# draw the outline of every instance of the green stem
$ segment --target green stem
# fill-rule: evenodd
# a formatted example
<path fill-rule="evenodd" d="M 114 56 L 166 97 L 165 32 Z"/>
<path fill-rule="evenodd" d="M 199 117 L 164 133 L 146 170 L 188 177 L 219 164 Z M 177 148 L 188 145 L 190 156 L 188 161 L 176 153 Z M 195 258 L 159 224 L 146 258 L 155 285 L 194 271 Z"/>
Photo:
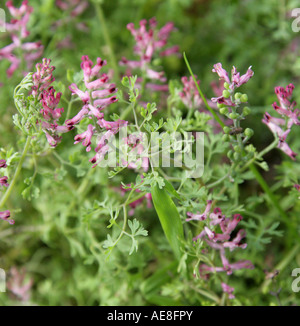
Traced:
<path fill-rule="evenodd" d="M 290 220 L 289 219 L 287 215 L 283 210 L 279 204 L 278 201 L 271 190 L 266 182 L 260 173 L 257 169 L 254 164 L 251 164 L 249 167 L 252 172 L 262 188 L 268 196 L 270 200 L 274 206 L 285 220 L 286 221 Z"/>
<path fill-rule="evenodd" d="M 206 107 L 211 114 L 212 114 L 215 119 L 224 129 L 225 125 L 218 115 L 216 113 L 208 104 L 208 103 L 201 90 L 199 84 L 198 84 L 196 79 L 189 64 L 188 60 L 185 53 L 183 53 L 184 59 L 188 69 L 192 77 L 198 91 Z"/>
<path fill-rule="evenodd" d="M 285 220 L 286 222 L 288 221 L 288 217 L 279 204 L 276 198 L 266 182 L 256 167 L 252 162 L 249 166 L 249 167 L 258 182 L 267 195 L 274 206 L 280 214 Z M 203 100 L 205 105 L 210 112 L 211 112 L 215 119 L 220 125 L 224 129 L 225 125 L 221 119 L 219 117 L 208 104 L 202 92 L 192 71 L 186 56 L 184 52 L 183 56 L 189 71 L 193 79 L 199 93 Z"/>
<path fill-rule="evenodd" d="M 24 149 L 16 170 L 14 175 L 7 190 L 1 200 L 0 205 L 0 209 L 4 206 L 10 195 L 13 189 L 19 175 L 21 171 L 23 163 L 26 157 L 28 151 L 30 147 L 31 137 L 32 136 L 27 136 L 27 137 Z"/>
<path fill-rule="evenodd" d="M 193 108 L 192 108 L 188 110 L 188 113 L 186 117 L 186 120 L 189 120 L 192 116 L 194 113 L 195 109 Z"/>
<path fill-rule="evenodd" d="M 122 113 L 120 117 L 121 120 L 127 119 L 125 118 L 131 113 L 132 107 L 130 104 Z"/>
<path fill-rule="evenodd" d="M 71 110 L 73 102 L 71 99 L 68 104 L 67 115 L 66 116 L 66 120 L 68 120 L 70 118 Z"/>
<path fill-rule="evenodd" d="M 96 3 L 94 4 L 96 11 L 96 12 L 100 22 L 102 28 L 104 39 L 108 47 L 111 64 L 113 68 L 115 75 L 116 79 L 118 80 L 120 75 L 119 72 L 117 61 L 115 56 L 113 46 L 110 37 L 109 32 L 107 27 L 105 18 L 101 5 Z"/>
<path fill-rule="evenodd" d="M 257 158 L 261 158 L 270 151 L 278 145 L 278 138 L 276 137 L 275 136 L 275 140 L 268 146 L 258 154 Z"/>
<path fill-rule="evenodd" d="M 279 270 L 281 273 L 285 268 L 299 251 L 300 247 L 299 243 L 297 243 L 291 250 L 283 259 L 282 261 L 281 261 L 275 266 L 274 271 Z M 267 291 L 272 280 L 270 279 L 266 279 L 268 280 L 265 280 L 261 287 L 261 289 L 263 293 L 267 293 Z"/>
<path fill-rule="evenodd" d="M 212 188 L 221 183 L 229 177 L 231 173 L 231 171 L 216 181 L 207 185 L 206 187 L 208 188 Z"/>

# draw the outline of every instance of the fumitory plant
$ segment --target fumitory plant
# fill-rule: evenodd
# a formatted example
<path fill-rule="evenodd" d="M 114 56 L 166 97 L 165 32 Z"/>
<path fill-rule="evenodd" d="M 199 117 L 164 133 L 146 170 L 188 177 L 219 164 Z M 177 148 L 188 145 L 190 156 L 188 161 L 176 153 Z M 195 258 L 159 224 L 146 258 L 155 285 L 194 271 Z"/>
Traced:
<path fill-rule="evenodd" d="M 298 78 L 281 67 L 274 55 L 284 41 L 284 28 L 269 37 L 267 49 L 245 25 L 244 31 L 257 46 L 243 53 L 241 30 L 232 25 L 235 18 L 243 14 L 238 4 L 230 5 L 235 14 L 224 7 L 220 0 L 214 0 L 209 4 L 166 0 L 115 4 L 107 1 L 25 1 L 7 1 L 6 8 L 12 19 L 7 23 L 0 51 L 1 88 L 0 181 L 0 268 L 7 270 L 7 294 L 0 296 L 0 303 L 6 305 L 183 305 L 187 306 L 224 305 L 299 305 L 299 299 L 290 287 L 292 271 L 300 262 L 299 250 L 300 170 L 298 165 L 299 139 Z M 244 3 L 252 23 L 260 17 L 270 18 L 257 2 L 258 13 L 248 4 Z M 215 21 L 221 20 L 215 8 L 223 9 L 228 23 L 216 30 Z M 170 10 L 154 15 L 154 3 Z M 194 11 L 198 5 L 205 14 L 202 23 Z M 256 58 L 262 53 L 271 59 L 264 64 Z M 220 42 L 217 35 L 222 28 L 228 32 Z M 41 19 L 40 13 L 49 12 L 46 19 Z M 267 33 L 275 28 L 266 24 Z M 200 39 L 195 42 L 192 35 Z"/>

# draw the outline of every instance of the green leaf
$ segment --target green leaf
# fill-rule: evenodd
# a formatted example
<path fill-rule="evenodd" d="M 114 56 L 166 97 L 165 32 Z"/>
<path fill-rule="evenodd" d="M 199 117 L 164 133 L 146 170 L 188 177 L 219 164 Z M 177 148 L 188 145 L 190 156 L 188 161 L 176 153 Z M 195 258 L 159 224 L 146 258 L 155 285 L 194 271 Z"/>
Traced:
<path fill-rule="evenodd" d="M 67 80 L 71 83 L 73 83 L 74 77 L 74 70 L 72 69 L 68 69 L 67 72 Z"/>
<path fill-rule="evenodd" d="M 173 196 L 180 200 L 181 200 L 181 198 L 177 192 L 174 188 L 172 184 L 169 181 L 165 180 L 164 179 L 165 185 L 165 189 Z"/>
<path fill-rule="evenodd" d="M 183 226 L 177 208 L 165 189 L 161 188 L 156 184 L 151 187 L 151 192 L 154 205 L 162 226 L 163 230 L 168 241 L 177 259 L 180 260 L 181 255 L 181 251 L 180 246 L 184 238 Z"/>
<path fill-rule="evenodd" d="M 163 285 L 171 281 L 172 278 L 171 275 L 176 273 L 177 267 L 177 262 L 172 262 L 172 263 L 157 271 L 152 275 L 142 282 L 141 287 L 141 292 L 147 297 L 156 293 L 160 291 L 162 286 Z"/>

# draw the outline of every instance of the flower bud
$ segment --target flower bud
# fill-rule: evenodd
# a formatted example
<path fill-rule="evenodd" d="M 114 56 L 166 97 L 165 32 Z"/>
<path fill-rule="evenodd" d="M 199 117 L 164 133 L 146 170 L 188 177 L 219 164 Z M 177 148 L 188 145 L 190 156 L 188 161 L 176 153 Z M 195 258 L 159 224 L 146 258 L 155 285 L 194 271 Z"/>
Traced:
<path fill-rule="evenodd" d="M 239 92 L 235 93 L 234 97 L 235 97 L 236 100 L 240 99 L 243 94 Z"/>
<path fill-rule="evenodd" d="M 227 154 L 227 157 L 232 160 L 233 156 L 233 151 L 231 150 L 229 150 Z"/>
<path fill-rule="evenodd" d="M 227 90 L 223 90 L 223 93 L 222 94 L 224 98 L 229 98 L 230 96 L 230 92 Z"/>
<path fill-rule="evenodd" d="M 225 89 L 229 90 L 230 85 L 228 84 L 230 83 L 224 82 L 224 85 L 223 85 Z"/>
<path fill-rule="evenodd" d="M 233 120 L 237 119 L 239 115 L 237 113 L 233 113 L 233 112 L 229 114 L 229 118 Z"/>
<path fill-rule="evenodd" d="M 254 132 L 251 128 L 246 128 L 244 132 L 245 136 L 249 138 L 251 138 L 253 136 Z"/>
<path fill-rule="evenodd" d="M 229 134 L 230 130 L 231 130 L 230 127 L 226 126 L 223 128 L 223 130 L 225 134 Z"/>
<path fill-rule="evenodd" d="M 220 109 L 219 112 L 224 115 L 228 114 L 229 111 L 227 107 L 224 107 Z"/>
<path fill-rule="evenodd" d="M 247 94 L 242 94 L 240 98 L 240 100 L 243 104 L 244 103 L 248 101 L 248 97 Z"/>
<path fill-rule="evenodd" d="M 225 107 L 225 104 L 221 103 L 218 103 L 217 101 L 217 107 L 220 109 Z"/>
<path fill-rule="evenodd" d="M 224 134 L 222 137 L 222 141 L 227 142 L 230 140 L 230 136 L 228 134 Z"/>
<path fill-rule="evenodd" d="M 234 147 L 234 151 L 238 153 L 242 152 L 241 151 L 241 149 L 239 145 L 235 145 Z"/>
<path fill-rule="evenodd" d="M 246 116 L 250 114 L 251 113 L 251 109 L 249 107 L 245 106 L 243 109 L 243 115 Z"/>
<path fill-rule="evenodd" d="M 235 161 L 241 160 L 240 159 L 241 157 L 239 153 L 235 152 L 234 152 L 233 156 Z"/>

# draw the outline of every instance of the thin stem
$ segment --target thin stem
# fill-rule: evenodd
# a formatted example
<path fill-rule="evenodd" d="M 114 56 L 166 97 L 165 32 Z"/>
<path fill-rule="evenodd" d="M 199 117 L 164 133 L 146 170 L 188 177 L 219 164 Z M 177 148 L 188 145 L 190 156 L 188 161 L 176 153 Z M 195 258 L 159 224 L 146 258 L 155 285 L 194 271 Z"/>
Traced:
<path fill-rule="evenodd" d="M 221 183 L 229 177 L 231 173 L 231 171 L 229 172 L 221 178 L 219 179 L 215 182 L 211 183 L 206 186 L 208 188 L 212 188 L 217 185 Z"/>
<path fill-rule="evenodd" d="M 268 146 L 258 154 L 257 158 L 261 158 L 274 148 L 278 145 L 278 138 L 276 137 L 275 136 L 275 140 Z"/>
<path fill-rule="evenodd" d="M 192 108 L 188 110 L 188 113 L 186 117 L 186 120 L 189 120 L 192 116 L 194 113 L 195 109 L 193 108 Z"/>
<path fill-rule="evenodd" d="M 192 77 L 198 91 L 206 107 L 209 111 L 214 117 L 215 119 L 224 129 L 225 125 L 223 122 L 213 109 L 209 106 L 207 101 L 200 88 L 199 84 L 198 84 L 196 79 L 193 73 L 188 61 L 185 53 L 183 53 L 184 59 L 188 69 Z"/>
<path fill-rule="evenodd" d="M 283 218 L 284 218 L 286 222 L 290 220 L 289 219 L 287 215 L 280 206 L 278 201 L 266 182 L 260 173 L 257 169 L 254 164 L 251 164 L 249 167 L 252 172 L 262 188 L 265 192 L 274 206 L 278 211 Z"/>
<path fill-rule="evenodd" d="M 267 195 L 274 206 L 280 214 L 285 220 L 286 222 L 288 221 L 288 217 L 279 204 L 276 198 L 266 182 L 254 164 L 255 163 L 250 163 L 249 167 L 258 182 Z M 220 125 L 223 129 L 226 126 L 223 122 L 210 106 L 208 104 L 201 90 L 193 73 L 189 64 L 186 56 L 184 52 L 183 56 L 189 71 L 193 79 L 199 93 L 203 100 L 205 105 L 210 112 L 211 112 L 215 119 Z"/>
<path fill-rule="evenodd" d="M 298 242 L 291 250 L 287 255 L 285 255 L 283 259 L 275 266 L 274 271 L 279 270 L 281 273 L 289 263 L 293 260 L 295 256 L 299 251 L 300 246 Z M 261 289 L 263 293 L 267 293 L 268 288 L 272 280 L 270 279 L 266 279 L 268 280 L 265 280 L 261 287 Z"/>
<path fill-rule="evenodd" d="M 68 107 L 67 111 L 66 120 L 68 120 L 70 118 L 71 110 L 73 102 L 71 99 L 68 103 Z"/>
<path fill-rule="evenodd" d="M 132 106 L 130 104 L 122 113 L 120 117 L 121 120 L 125 120 L 125 119 L 131 111 L 132 110 Z"/>
<path fill-rule="evenodd" d="M 130 200 L 128 199 L 127 198 L 126 205 L 129 205 L 134 202 L 143 197 L 147 194 L 147 192 L 143 192 L 141 193 L 137 196 Z"/>
<path fill-rule="evenodd" d="M 31 137 L 32 136 L 28 136 L 26 140 L 26 141 L 21 158 L 20 159 L 17 168 L 8 188 L 1 200 L 0 203 L 0 209 L 4 206 L 10 195 L 16 183 L 18 177 L 21 171 L 23 163 L 26 157 L 28 151 L 30 147 Z"/>

